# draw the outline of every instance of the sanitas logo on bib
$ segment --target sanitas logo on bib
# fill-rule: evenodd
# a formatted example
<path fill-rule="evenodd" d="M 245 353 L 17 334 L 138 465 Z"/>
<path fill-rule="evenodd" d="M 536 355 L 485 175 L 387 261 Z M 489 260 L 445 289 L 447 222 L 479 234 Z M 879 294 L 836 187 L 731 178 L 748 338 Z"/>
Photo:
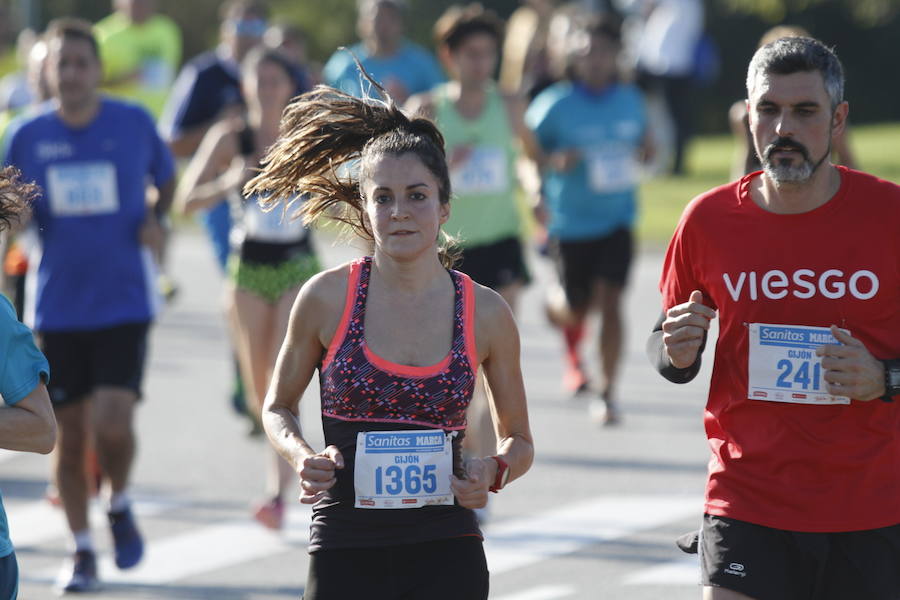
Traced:
<path fill-rule="evenodd" d="M 782 270 L 774 269 L 758 275 L 756 271 L 740 272 L 735 278 L 725 272 L 722 276 L 729 293 L 734 301 L 739 301 L 745 292 L 751 301 L 756 301 L 761 295 L 768 299 L 775 300 L 785 298 L 790 292 L 795 298 L 810 299 L 819 294 L 829 299 L 840 299 L 848 293 L 859 300 L 869 300 L 877 294 L 880 284 L 877 275 L 871 271 L 863 269 L 856 271 L 847 277 L 843 271 L 836 269 L 829 269 L 819 274 L 810 269 L 797 269 L 790 276 Z"/>

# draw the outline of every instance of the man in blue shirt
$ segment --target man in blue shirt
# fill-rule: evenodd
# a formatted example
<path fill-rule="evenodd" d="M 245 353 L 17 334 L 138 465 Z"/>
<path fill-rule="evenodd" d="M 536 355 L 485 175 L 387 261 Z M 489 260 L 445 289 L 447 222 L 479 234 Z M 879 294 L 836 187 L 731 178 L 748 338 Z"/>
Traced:
<path fill-rule="evenodd" d="M 387 90 L 398 105 L 402 105 L 410 95 L 430 90 L 445 79 L 436 60 L 428 51 L 404 38 L 403 13 L 405 6 L 401 0 L 360 0 L 357 30 L 362 41 L 350 48 L 367 72 Z M 327 84 L 358 97 L 369 94 L 362 87 L 362 78 L 349 51 L 339 49 L 328 61 L 323 70 L 323 77 Z"/>
<path fill-rule="evenodd" d="M 541 167 L 543 210 L 563 294 L 547 308 L 552 321 L 563 330 L 567 349 L 566 386 L 577 393 L 590 391 L 578 351 L 588 313 L 596 310 L 600 316 L 600 395 L 591 402 L 592 417 L 603 425 L 618 422 L 615 399 L 618 370 L 622 350 L 623 324 L 620 306 L 632 256 L 632 230 L 636 216 L 636 197 L 639 158 L 649 149 L 643 100 L 636 87 L 618 82 L 617 65 L 620 41 L 618 24 L 608 17 L 581 24 L 567 39 L 569 80 L 551 86 L 538 95 L 526 111 L 526 119 L 546 157 Z"/>
<path fill-rule="evenodd" d="M 96 563 L 87 515 L 88 492 L 84 468 L 86 450 L 92 438 L 102 472 L 112 491 L 109 514 L 115 546 L 115 562 L 121 569 L 135 566 L 143 554 L 143 544 L 132 514 L 127 489 L 135 448 L 133 414 L 140 395 L 148 330 L 158 306 L 151 248 L 162 240 L 162 220 L 171 204 L 174 187 L 174 167 L 170 152 L 158 135 L 151 117 L 142 107 L 100 96 L 98 89 L 102 73 L 97 45 L 88 22 L 61 19 L 48 26 L 47 79 L 54 99 L 43 110 L 13 126 L 7 141 L 4 162 L 18 166 L 26 179 L 35 181 L 45 192 L 33 204 L 33 218 L 39 231 L 41 255 L 31 262 L 35 293 L 26 298 L 26 318 L 38 333 L 42 348 L 55 372 L 49 388 L 60 430 L 59 448 L 55 455 L 55 477 L 76 550 L 73 562 L 63 573 L 59 584 L 65 591 L 87 591 L 97 586 Z M 145 189 L 148 181 L 157 188 L 156 203 L 148 206 Z"/>

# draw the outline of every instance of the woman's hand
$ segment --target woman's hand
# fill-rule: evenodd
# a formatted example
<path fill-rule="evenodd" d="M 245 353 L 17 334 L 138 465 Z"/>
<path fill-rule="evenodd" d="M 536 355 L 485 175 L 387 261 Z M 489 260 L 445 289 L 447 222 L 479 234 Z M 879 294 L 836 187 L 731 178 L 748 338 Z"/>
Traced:
<path fill-rule="evenodd" d="M 338 448 L 332 445 L 317 454 L 308 456 L 300 461 L 297 471 L 300 478 L 301 491 L 300 502 L 306 504 L 312 504 L 324 497 L 326 491 L 334 486 L 336 482 L 336 470 L 344 468 L 344 460 Z"/>
<path fill-rule="evenodd" d="M 466 461 L 465 466 L 466 475 L 464 480 L 451 475 L 451 489 L 460 505 L 466 508 L 474 509 L 486 506 L 488 499 L 489 489 L 496 476 L 497 463 L 492 459 L 474 458 Z"/>

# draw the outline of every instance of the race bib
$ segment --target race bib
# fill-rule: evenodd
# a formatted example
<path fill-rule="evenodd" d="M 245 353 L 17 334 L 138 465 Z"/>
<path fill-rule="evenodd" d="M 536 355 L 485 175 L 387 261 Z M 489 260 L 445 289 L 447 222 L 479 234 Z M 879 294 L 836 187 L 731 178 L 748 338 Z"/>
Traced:
<path fill-rule="evenodd" d="M 450 487 L 450 477 L 452 473 L 452 434 L 445 434 L 439 430 L 417 430 L 413 431 L 392 431 L 360 432 L 357 437 L 354 483 L 355 487 L 355 507 L 370 509 L 394 509 L 417 508 L 432 505 L 451 505 L 455 502 Z"/>
<path fill-rule="evenodd" d="M 620 144 L 612 143 L 602 146 L 593 148 L 587 151 L 585 155 L 589 184 L 591 190 L 597 193 L 611 193 L 629 190 L 635 187 L 638 182 L 638 166 L 633 147 L 627 144 Z"/>
<path fill-rule="evenodd" d="M 850 397 L 828 395 L 820 358 L 816 354 L 816 348 L 828 344 L 839 344 L 828 328 L 803 326 L 779 325 L 755 323 L 749 325 L 749 360 L 748 371 L 749 377 L 748 398 L 758 400 L 805 404 L 850 404 Z"/>
<path fill-rule="evenodd" d="M 109 162 L 81 162 L 49 165 L 47 169 L 47 189 L 51 214 L 60 217 L 97 215 L 116 213 L 119 208 L 118 190 L 115 166 Z"/>
<path fill-rule="evenodd" d="M 450 174 L 452 184 L 454 191 L 460 194 L 486 194 L 505 193 L 509 188 L 509 176 L 506 152 L 501 148 L 485 146 L 475 146 L 463 163 L 454 167 Z"/>
<path fill-rule="evenodd" d="M 307 231 L 300 219 L 293 219 L 279 206 L 267 211 L 260 206 L 255 198 L 250 198 L 244 204 L 244 229 L 247 237 L 260 241 L 269 242 L 290 242 L 302 239 L 306 236 Z"/>

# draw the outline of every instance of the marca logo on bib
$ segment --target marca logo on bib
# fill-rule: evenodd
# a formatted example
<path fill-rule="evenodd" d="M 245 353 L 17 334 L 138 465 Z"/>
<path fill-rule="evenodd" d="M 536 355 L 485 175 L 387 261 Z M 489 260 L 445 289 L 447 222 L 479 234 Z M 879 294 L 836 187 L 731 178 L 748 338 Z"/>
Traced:
<path fill-rule="evenodd" d="M 850 274 L 838 269 L 828 269 L 820 273 L 807 269 L 799 269 L 790 274 L 778 269 L 773 269 L 759 275 L 756 271 L 736 273 L 738 274 L 723 273 L 722 278 L 732 299 L 736 302 L 743 298 L 755 301 L 762 297 L 772 300 L 784 299 L 789 294 L 800 299 L 809 299 L 819 295 L 828 299 L 837 299 L 845 297 L 849 293 L 852 297 L 862 300 L 869 300 L 877 294 L 881 283 L 874 272 L 862 268 Z"/>

